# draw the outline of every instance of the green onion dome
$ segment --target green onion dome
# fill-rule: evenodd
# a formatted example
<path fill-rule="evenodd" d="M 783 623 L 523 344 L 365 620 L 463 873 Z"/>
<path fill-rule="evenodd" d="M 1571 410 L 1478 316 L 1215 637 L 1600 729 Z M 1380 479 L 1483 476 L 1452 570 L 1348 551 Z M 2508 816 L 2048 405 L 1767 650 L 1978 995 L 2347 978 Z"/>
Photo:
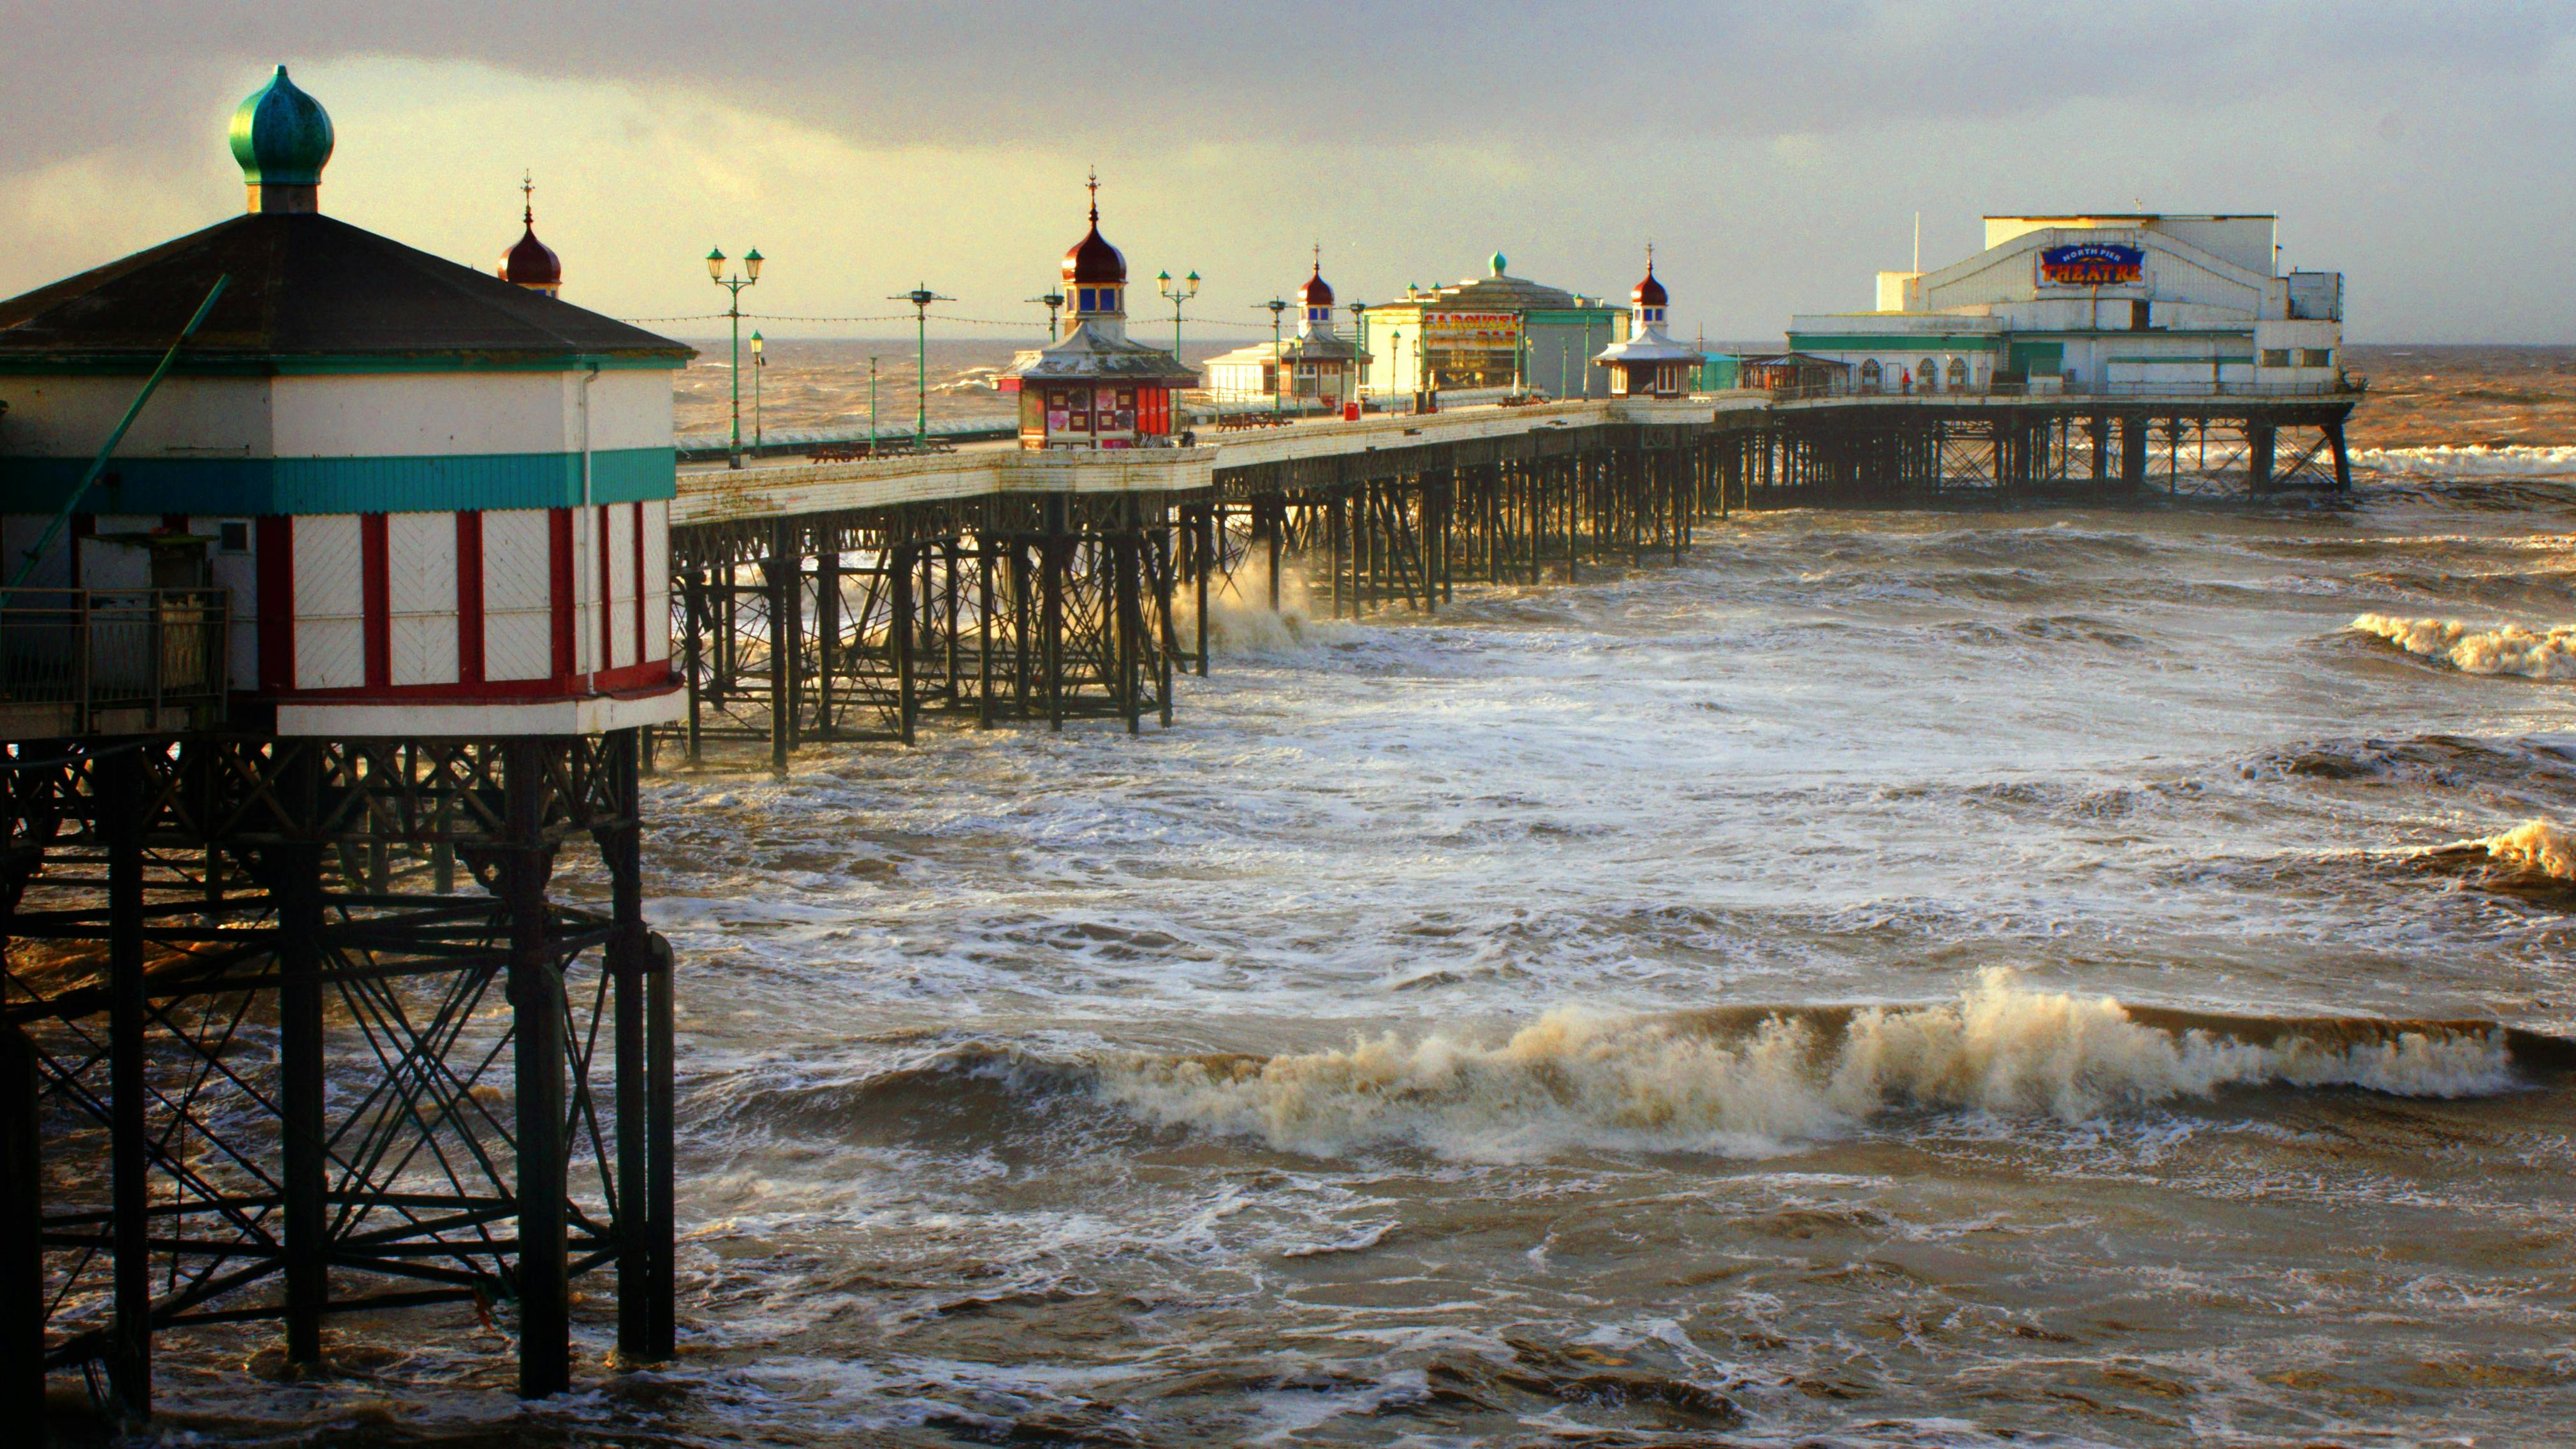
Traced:
<path fill-rule="evenodd" d="M 335 146 L 331 121 L 322 106 L 290 81 L 285 65 L 280 64 L 269 82 L 242 102 L 232 117 L 229 143 L 247 184 L 254 186 L 316 186 Z"/>
<path fill-rule="evenodd" d="M 1507 259 L 1501 251 L 1497 250 L 1489 260 L 1491 274 L 1498 277 L 1505 275 Z M 281 77 L 283 71 L 281 66 Z"/>

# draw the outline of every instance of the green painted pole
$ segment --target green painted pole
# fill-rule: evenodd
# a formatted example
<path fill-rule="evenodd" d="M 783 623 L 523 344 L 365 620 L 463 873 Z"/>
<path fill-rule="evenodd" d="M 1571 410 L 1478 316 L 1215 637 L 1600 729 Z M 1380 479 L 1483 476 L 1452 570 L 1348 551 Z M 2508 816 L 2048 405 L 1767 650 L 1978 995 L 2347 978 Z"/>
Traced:
<path fill-rule="evenodd" d="M 175 362 L 182 347 L 196 333 L 230 284 L 229 273 L 218 276 L 203 301 L 164 355 L 39 538 L 28 551 L 5 591 L 0 589 L 0 601 L 24 584 L 42 557 L 61 532 L 75 508 L 103 471 L 107 462 Z"/>

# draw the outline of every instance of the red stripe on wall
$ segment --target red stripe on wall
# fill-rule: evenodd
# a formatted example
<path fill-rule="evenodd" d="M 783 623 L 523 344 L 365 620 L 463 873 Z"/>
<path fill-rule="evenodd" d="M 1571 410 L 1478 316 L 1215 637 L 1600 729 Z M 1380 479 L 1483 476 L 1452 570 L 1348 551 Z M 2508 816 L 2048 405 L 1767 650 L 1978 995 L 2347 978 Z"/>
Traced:
<path fill-rule="evenodd" d="M 470 686 L 480 685 L 484 679 L 485 664 L 484 653 L 485 642 L 482 513 L 469 510 L 456 514 L 456 572 L 459 684 Z"/>
<path fill-rule="evenodd" d="M 574 595 L 575 576 L 572 510 L 559 508 L 549 511 L 550 539 L 550 596 L 552 608 L 552 673 L 560 680 L 576 673 L 576 603 Z"/>
<path fill-rule="evenodd" d="M 370 688 L 381 688 L 390 684 L 390 585 L 388 521 L 384 513 L 361 514 L 363 630 L 365 679 Z"/>
<path fill-rule="evenodd" d="M 599 622 L 597 669 L 604 670 L 614 667 L 613 634 L 613 561 L 610 549 L 610 505 L 599 505 L 596 511 L 594 548 L 598 558 Z"/>
<path fill-rule="evenodd" d="M 646 604 L 647 588 L 645 568 L 645 502 L 630 504 L 633 514 L 632 543 L 634 589 L 635 663 L 645 662 L 652 657 L 647 646 L 645 628 L 647 616 Z"/>
<path fill-rule="evenodd" d="M 657 693 L 676 684 L 669 661 L 653 661 L 566 679 L 487 681 L 477 686 L 458 683 L 285 691 L 283 698 L 323 702 L 402 699 L 508 702 L 605 694 Z"/>
<path fill-rule="evenodd" d="M 284 515 L 266 515 L 256 519 L 254 547 L 256 551 L 257 679 L 262 691 L 283 692 L 294 687 L 294 667 L 292 518 Z"/>

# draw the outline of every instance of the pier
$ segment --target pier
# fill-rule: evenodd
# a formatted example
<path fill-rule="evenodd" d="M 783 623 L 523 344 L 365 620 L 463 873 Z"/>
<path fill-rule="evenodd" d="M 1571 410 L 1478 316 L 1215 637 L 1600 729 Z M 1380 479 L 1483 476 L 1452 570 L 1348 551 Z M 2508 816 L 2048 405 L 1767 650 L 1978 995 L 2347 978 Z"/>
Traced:
<path fill-rule="evenodd" d="M 971 719 L 976 726 L 1109 718 L 1132 730 L 1173 717 L 1176 677 L 1208 673 L 1211 604 L 1279 610 L 1287 571 L 1304 577 L 1311 607 L 1354 619 L 1388 607 L 1433 613 L 1463 584 L 1578 582 L 1585 567 L 1679 558 L 1701 527 L 1753 509 L 2134 501 L 2181 487 L 2251 500 L 2286 490 L 2350 487 L 2343 428 L 2357 391 L 2262 393 L 2175 389 L 2159 393 L 1889 396 L 1744 390 L 1684 397 L 1492 404 L 1194 436 L 1192 447 L 1027 451 L 1004 444 L 842 462 L 779 455 L 683 470 L 671 517 L 674 623 L 690 703 L 686 723 L 664 730 L 693 761 L 723 742 L 762 744 L 780 769 L 801 742 L 841 739 L 915 740 L 925 710 Z"/>
<path fill-rule="evenodd" d="M 612 1325 L 620 1367 L 674 1353 L 674 960 L 646 925 L 641 778 L 660 754 L 759 754 L 783 772 L 806 741 L 916 741 L 926 713 L 984 726 L 1168 726 L 1209 658 L 1216 608 L 1283 609 L 1289 574 L 1334 618 L 1441 610 L 1463 585 L 1529 586 L 1683 557 L 1701 532 L 1752 509 L 2134 501 L 2153 492 L 2349 487 L 2342 424 L 2358 397 L 2334 363 L 2322 288 L 2296 282 L 2242 331 L 2254 360 L 2207 354 L 2211 328 L 2156 328 L 2144 297 L 2119 345 L 2172 342 L 2171 356 L 2104 355 L 2092 389 L 2016 338 L 1920 309 L 1831 341 L 1858 362 L 1791 356 L 1778 387 L 1695 389 L 1704 356 L 1663 334 L 1665 293 L 1648 265 L 1625 341 L 1589 351 L 1613 310 L 1505 271 L 1385 306 L 1384 345 L 1414 370 L 1369 399 L 1365 345 L 1340 345 L 1318 262 L 1298 335 L 1227 366 L 1339 411 L 1331 419 L 1194 432 L 1189 368 L 1126 332 L 1127 265 L 1098 223 L 1063 258 L 1063 329 L 1000 375 L 1020 407 L 1004 437 L 856 459 L 803 443 L 696 454 L 674 444 L 671 377 L 691 348 L 569 304 L 534 220 L 494 277 L 321 214 L 330 120 L 280 69 L 234 117 L 247 212 L 0 305 L 11 579 L 0 595 L 0 934 L 11 947 L 0 1004 L 0 1417 L 42 1429 L 49 1374 L 79 1375 L 102 1414 L 131 1429 L 151 1416 L 156 1334 L 274 1332 L 283 1376 L 325 1374 L 331 1317 L 429 1305 L 510 1318 L 520 1395 L 571 1389 L 580 1312 Z M 554 897 L 555 872 L 579 856 L 599 889 L 579 903 Z M 1504 379 L 1476 406 L 1438 406 L 1449 379 Z M 1540 400 L 1525 384 L 1550 347 L 1566 401 Z"/>

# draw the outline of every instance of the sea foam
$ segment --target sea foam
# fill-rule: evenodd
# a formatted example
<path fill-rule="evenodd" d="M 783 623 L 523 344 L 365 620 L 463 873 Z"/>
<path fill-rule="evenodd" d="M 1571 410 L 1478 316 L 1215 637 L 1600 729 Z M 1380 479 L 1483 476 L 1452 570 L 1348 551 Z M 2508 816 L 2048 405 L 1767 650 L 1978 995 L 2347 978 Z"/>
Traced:
<path fill-rule="evenodd" d="M 2498 447 L 2436 445 L 2438 446 L 2355 450 L 2351 456 L 2353 465 L 2399 476 L 2432 478 L 2455 477 L 2514 477 L 2576 474 L 2576 446 L 2555 445 L 2543 446 L 2513 445 Z"/>
<path fill-rule="evenodd" d="M 2532 819 L 2502 833 L 2463 841 L 2450 849 L 2481 850 L 2494 861 L 2562 881 L 2576 882 L 2576 832 L 2546 820 Z"/>
<path fill-rule="evenodd" d="M 2537 679 L 2576 679 L 2576 627 L 2557 627 L 2540 634 L 2513 624 L 2480 631 L 2460 622 L 2425 618 L 2410 619 L 2368 612 L 2353 619 L 2350 628 L 2382 637 L 2417 656 L 2445 662 L 2466 673 L 2522 675 Z"/>
<path fill-rule="evenodd" d="M 1563 1007 L 1496 1041 L 1466 1031 L 1360 1040 L 1346 1049 L 1260 1058 L 1205 1059 L 1132 1055 L 1102 1064 L 1094 1091 L 1145 1120 L 1261 1140 L 1278 1149 L 1329 1155 L 1360 1147 L 1405 1145 L 1470 1159 L 1514 1160 L 1582 1147 L 1753 1155 L 1848 1133 L 1890 1109 L 1960 1110 L 2075 1121 L 2239 1085 L 2351 1086 L 2404 1095 L 2447 1097 L 2500 1091 L 2512 1083 L 2511 1058 L 2501 1031 L 2393 1030 L 2377 1033 L 2264 1029 L 2249 1040 L 2206 1029 L 2171 1030 L 2139 1020 L 2113 998 L 2024 989 L 2008 972 L 1988 971 L 1955 1000 L 1931 1005 L 1777 1011 L 1750 1023 L 1735 1014 L 1619 1015 Z"/>

